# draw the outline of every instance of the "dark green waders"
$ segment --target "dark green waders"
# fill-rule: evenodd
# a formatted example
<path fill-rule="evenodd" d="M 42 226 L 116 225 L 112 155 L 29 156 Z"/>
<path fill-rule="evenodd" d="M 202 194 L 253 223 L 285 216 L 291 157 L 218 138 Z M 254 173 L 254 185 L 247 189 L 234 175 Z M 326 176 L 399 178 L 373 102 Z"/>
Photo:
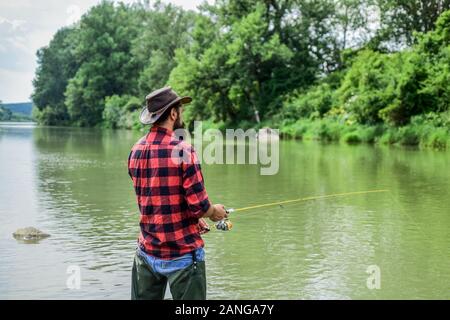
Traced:
<path fill-rule="evenodd" d="M 194 260 L 192 265 L 184 269 L 176 271 L 167 277 L 163 275 L 154 272 L 149 264 L 137 252 L 134 259 L 132 274 L 131 300 L 160 300 L 164 299 L 164 295 L 166 290 L 167 282 L 169 283 L 171 293 L 174 300 L 206 300 L 206 286 L 205 261 L 196 261 L 195 252 L 193 255 Z"/>

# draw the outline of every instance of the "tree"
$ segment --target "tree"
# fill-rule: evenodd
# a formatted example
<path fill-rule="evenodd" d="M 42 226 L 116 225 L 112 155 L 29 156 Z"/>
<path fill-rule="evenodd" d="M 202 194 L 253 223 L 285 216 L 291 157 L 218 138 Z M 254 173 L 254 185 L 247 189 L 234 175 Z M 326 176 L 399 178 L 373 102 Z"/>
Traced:
<path fill-rule="evenodd" d="M 72 27 L 67 27 L 59 30 L 50 42 L 49 46 L 39 49 L 37 53 L 38 61 L 38 66 L 35 77 L 33 81 L 34 90 L 32 97 L 35 108 L 35 114 L 39 122 L 49 125 L 64 124 L 69 124 L 69 114 L 64 101 L 65 99 L 64 93 L 69 80 L 74 76 L 79 66 L 75 59 L 74 50 L 76 43 L 76 29 Z"/>
<path fill-rule="evenodd" d="M 411 46 L 415 40 L 414 32 L 418 32 L 425 33 L 433 30 L 438 17 L 445 11 L 450 9 L 450 0 L 374 0 L 378 6 L 380 11 L 380 16 L 381 26 L 377 38 L 377 42 L 383 44 L 389 48 L 396 50 L 405 46 Z"/>
<path fill-rule="evenodd" d="M 263 119 L 277 112 L 281 104 L 281 96 L 297 87 L 306 87 L 314 83 L 320 73 L 320 68 L 333 69 L 336 64 L 328 39 L 332 34 L 327 26 L 333 9 L 333 2 L 324 0 L 302 1 L 287 0 L 283 1 L 220 0 L 213 6 L 204 5 L 203 17 L 197 19 L 199 24 L 212 26 L 205 32 L 194 28 L 192 50 L 177 51 L 178 65 L 172 72 L 169 82 L 176 88 L 184 92 L 188 91 L 200 100 L 203 105 L 193 103 L 193 109 L 197 115 L 206 114 L 215 119 L 234 123 L 241 120 L 254 121 L 256 110 Z M 206 37 L 199 39 L 199 35 Z M 200 108 L 207 109 L 200 112 Z"/>
<path fill-rule="evenodd" d="M 97 6 L 93 7 L 81 20 L 77 30 L 78 40 L 75 50 L 75 56 L 80 66 L 75 75 L 69 82 L 65 92 L 66 98 L 65 102 L 72 120 L 75 124 L 82 126 L 91 126 L 99 124 L 102 120 L 102 113 L 104 108 L 105 98 L 114 94 L 120 95 L 125 94 L 137 94 L 137 87 L 139 70 L 137 62 L 131 55 L 131 46 L 140 29 L 140 20 L 135 16 L 140 7 L 127 6 L 121 3 L 116 6 L 112 3 L 103 2 Z"/>
<path fill-rule="evenodd" d="M 176 63 L 174 58 L 176 49 L 181 48 L 187 48 L 190 43 L 189 31 L 193 28 L 196 15 L 194 12 L 186 11 L 179 7 L 169 4 L 164 4 L 158 1 L 152 7 L 140 12 L 139 15 L 142 22 L 142 30 L 134 40 L 131 53 L 139 65 L 140 73 L 138 81 L 139 95 L 144 96 L 156 89 L 166 85 L 171 71 L 175 67 Z"/>
<path fill-rule="evenodd" d="M 419 36 L 418 43 L 410 53 L 406 53 L 408 57 L 407 63 L 403 64 L 402 72 L 397 89 L 397 99 L 390 105 L 379 113 L 387 121 L 396 124 L 404 124 L 410 120 L 411 116 L 433 112 L 444 112 L 450 109 L 450 10 L 441 15 L 435 25 L 435 30 Z"/>

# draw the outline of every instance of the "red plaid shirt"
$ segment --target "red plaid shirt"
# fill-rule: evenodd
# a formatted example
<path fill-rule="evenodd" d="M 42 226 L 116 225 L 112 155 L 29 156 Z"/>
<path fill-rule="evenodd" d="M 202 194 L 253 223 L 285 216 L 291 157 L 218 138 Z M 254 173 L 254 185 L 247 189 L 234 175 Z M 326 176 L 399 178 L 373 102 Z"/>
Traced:
<path fill-rule="evenodd" d="M 195 152 L 192 146 L 185 142 L 176 138 L 171 130 L 155 126 L 133 146 L 128 159 L 128 171 L 133 183 L 140 212 L 140 227 L 141 231 L 138 242 L 141 249 L 148 254 L 163 259 L 171 259 L 193 251 L 199 247 L 203 247 L 204 243 L 199 233 L 198 221 L 211 206 L 205 188 L 200 166 Z M 182 156 L 183 161 L 173 154 Z"/>

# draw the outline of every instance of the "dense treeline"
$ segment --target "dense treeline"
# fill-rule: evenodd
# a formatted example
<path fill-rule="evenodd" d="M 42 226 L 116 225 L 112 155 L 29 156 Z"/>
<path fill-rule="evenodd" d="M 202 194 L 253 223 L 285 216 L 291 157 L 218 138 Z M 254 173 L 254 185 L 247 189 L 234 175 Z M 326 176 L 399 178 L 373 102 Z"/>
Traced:
<path fill-rule="evenodd" d="M 137 114 L 147 93 L 168 83 L 181 93 L 192 95 L 195 99 L 185 113 L 188 124 L 197 119 L 207 120 L 208 125 L 220 128 L 231 126 L 252 127 L 268 126 L 279 127 L 286 136 L 317 139 L 430 145 L 442 148 L 449 146 L 450 108 L 450 0 L 260 0 L 217 0 L 213 5 L 203 4 L 198 12 L 187 11 L 172 5 L 144 2 L 131 5 L 104 2 L 94 7 L 76 24 L 58 31 L 48 46 L 38 50 L 39 67 L 34 82 L 34 115 L 40 123 L 52 125 L 102 126 L 116 128 L 138 128 Z"/>

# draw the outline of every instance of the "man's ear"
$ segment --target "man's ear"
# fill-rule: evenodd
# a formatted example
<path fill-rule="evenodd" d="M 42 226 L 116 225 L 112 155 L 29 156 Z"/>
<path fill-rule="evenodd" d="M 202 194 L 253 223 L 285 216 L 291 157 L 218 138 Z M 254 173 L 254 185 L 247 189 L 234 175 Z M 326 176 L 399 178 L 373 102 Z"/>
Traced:
<path fill-rule="evenodd" d="M 170 115 L 172 120 L 175 121 L 177 118 L 178 113 L 177 112 L 176 108 L 172 108 L 171 111 Z"/>

